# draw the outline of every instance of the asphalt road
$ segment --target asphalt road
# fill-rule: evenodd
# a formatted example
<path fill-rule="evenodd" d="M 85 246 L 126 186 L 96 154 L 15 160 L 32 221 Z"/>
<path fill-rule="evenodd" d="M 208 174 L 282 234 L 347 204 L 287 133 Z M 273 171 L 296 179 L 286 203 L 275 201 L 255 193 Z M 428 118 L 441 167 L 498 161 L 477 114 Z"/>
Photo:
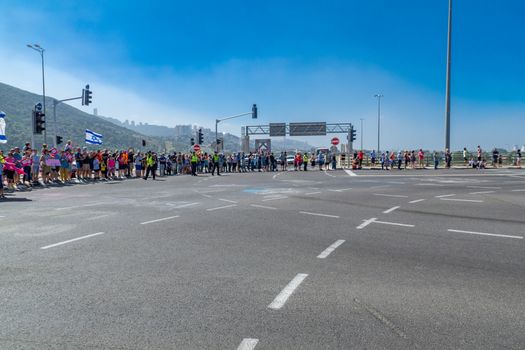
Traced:
<path fill-rule="evenodd" d="M 171 177 L 155 181 L 131 180 L 58 187 L 19 193 L 0 203 L 0 349 L 525 349 L 525 170 L 428 170 L 399 172 L 364 171 L 356 174 L 343 171 L 231 174 L 223 176 Z"/>

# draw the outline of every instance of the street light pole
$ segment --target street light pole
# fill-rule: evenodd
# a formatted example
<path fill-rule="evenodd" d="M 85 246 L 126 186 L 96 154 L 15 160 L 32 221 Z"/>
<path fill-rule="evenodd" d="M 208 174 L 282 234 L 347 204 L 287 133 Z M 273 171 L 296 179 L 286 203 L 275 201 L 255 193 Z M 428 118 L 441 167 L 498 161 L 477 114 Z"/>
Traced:
<path fill-rule="evenodd" d="M 378 134 L 377 153 L 379 157 L 380 151 L 380 125 L 381 107 L 381 98 L 385 96 L 381 94 L 377 94 L 373 96 L 378 99 Z"/>
<path fill-rule="evenodd" d="M 450 100 L 451 68 L 451 62 L 452 28 L 452 0 L 449 0 L 448 28 L 447 51 L 447 57 L 446 80 L 446 90 L 445 113 L 445 148 L 450 150 Z"/>
<path fill-rule="evenodd" d="M 41 47 L 41 46 L 37 44 L 31 45 L 32 44 L 27 44 L 27 48 L 28 47 L 40 53 L 41 57 L 42 77 L 42 88 L 43 94 L 42 92 L 43 99 L 42 103 L 43 107 L 43 111 L 47 118 L 46 112 L 45 91 L 45 80 L 44 59 L 44 55 L 45 49 Z M 44 130 L 44 143 L 48 144 L 47 143 L 47 132 L 45 128 Z M 36 145 L 32 145 L 33 148 Z M 56 124 L 55 127 L 56 129 Z"/>
<path fill-rule="evenodd" d="M 361 124 L 361 146 L 360 148 L 362 152 L 363 150 L 363 122 L 364 118 L 360 118 Z"/>
<path fill-rule="evenodd" d="M 223 121 L 232 119 L 237 118 L 248 115 L 252 114 L 252 118 L 257 119 L 257 106 L 254 104 L 251 112 L 244 113 L 227 117 L 226 117 L 220 119 L 216 119 L 215 124 L 215 128 L 216 144 L 215 151 L 218 152 L 218 124 Z"/>

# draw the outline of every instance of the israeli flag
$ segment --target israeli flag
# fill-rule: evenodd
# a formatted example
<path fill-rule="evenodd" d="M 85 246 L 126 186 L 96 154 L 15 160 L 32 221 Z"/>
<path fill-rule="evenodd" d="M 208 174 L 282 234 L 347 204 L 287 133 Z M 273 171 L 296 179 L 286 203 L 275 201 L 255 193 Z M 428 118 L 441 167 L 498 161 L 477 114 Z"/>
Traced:
<path fill-rule="evenodd" d="M 4 112 L 0 111 L 0 144 L 4 144 L 7 143 L 7 138 L 5 134 L 6 125 L 5 121 L 5 117 L 6 115 Z"/>
<path fill-rule="evenodd" d="M 85 140 L 86 143 L 89 144 L 101 145 L 103 136 L 100 134 L 98 134 L 90 130 L 86 129 L 85 132 L 86 133 Z"/>

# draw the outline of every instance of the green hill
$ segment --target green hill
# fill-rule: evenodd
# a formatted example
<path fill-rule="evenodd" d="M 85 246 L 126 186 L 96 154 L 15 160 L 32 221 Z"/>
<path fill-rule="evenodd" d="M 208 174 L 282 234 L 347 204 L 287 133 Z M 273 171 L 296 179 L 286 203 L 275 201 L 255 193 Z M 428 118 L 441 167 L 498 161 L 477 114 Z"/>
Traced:
<path fill-rule="evenodd" d="M 120 148 L 142 148 L 142 139 L 146 140 L 148 149 L 159 150 L 164 147 L 164 139 L 146 136 L 115 124 L 93 115 L 84 112 L 71 106 L 62 103 L 57 106 L 57 113 L 58 135 L 62 136 L 64 141 L 71 139 L 75 145 L 85 146 L 85 129 L 89 129 L 102 134 L 104 143 L 102 147 L 111 149 Z M 0 145 L 0 149 L 6 150 L 16 146 L 20 147 L 31 140 L 32 125 L 31 112 L 34 105 L 41 100 L 41 96 L 4 84 L 0 82 L 0 110 L 6 112 L 6 135 L 9 143 Z M 53 145 L 54 132 L 53 117 L 53 98 L 46 97 L 47 113 L 46 117 L 47 139 L 48 144 Z M 43 136 L 35 135 L 35 142 L 39 147 L 43 142 Z"/>

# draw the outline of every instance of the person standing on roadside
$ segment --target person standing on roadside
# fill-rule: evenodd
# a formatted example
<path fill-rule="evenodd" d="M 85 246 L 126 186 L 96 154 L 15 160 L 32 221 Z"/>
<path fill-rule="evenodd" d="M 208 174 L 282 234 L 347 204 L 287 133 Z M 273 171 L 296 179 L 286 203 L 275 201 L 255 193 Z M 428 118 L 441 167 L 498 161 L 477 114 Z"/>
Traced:
<path fill-rule="evenodd" d="M 497 149 L 498 148 L 494 148 L 492 152 L 492 164 L 494 168 L 498 168 L 498 164 L 499 152 Z"/>
<path fill-rule="evenodd" d="M 376 153 L 374 149 L 370 154 L 371 163 L 371 167 L 374 169 L 375 168 L 376 160 Z"/>
<path fill-rule="evenodd" d="M 521 151 L 519 148 L 516 153 L 516 164 L 517 168 L 521 169 Z"/>
<path fill-rule="evenodd" d="M 191 158 L 191 175 L 193 176 L 197 176 L 197 172 L 196 174 L 197 169 L 197 165 L 199 161 L 198 157 L 195 152 L 193 152 Z"/>
<path fill-rule="evenodd" d="M 463 155 L 464 165 L 468 167 L 469 161 L 469 155 L 466 147 L 464 147 L 463 151 Z"/>
<path fill-rule="evenodd" d="M 303 157 L 303 165 L 304 169 L 302 170 L 307 171 L 308 164 L 309 160 L 308 153 L 305 152 L 305 153 Z"/>
<path fill-rule="evenodd" d="M 449 169 L 451 168 L 452 155 L 449 149 L 447 148 L 445 151 L 445 158 L 446 168 Z"/>
<path fill-rule="evenodd" d="M 480 146 L 478 144 L 477 149 L 477 158 L 479 164 L 482 160 L 482 150 Z"/>
<path fill-rule="evenodd" d="M 420 149 L 418 153 L 419 168 L 422 169 L 424 169 L 425 168 L 424 163 L 424 153 L 422 149 Z"/>
<path fill-rule="evenodd" d="M 155 160 L 152 152 L 150 151 L 149 150 L 146 156 L 146 173 L 144 178 L 142 179 L 147 180 L 151 172 L 153 180 L 155 180 L 156 174 L 155 175 L 156 169 L 154 169 L 155 165 Z"/>
<path fill-rule="evenodd" d="M 437 151 L 434 151 L 433 153 L 434 169 L 437 170 L 439 165 L 439 155 Z"/>
<path fill-rule="evenodd" d="M 212 170 L 211 172 L 213 177 L 216 170 L 218 176 L 220 176 L 221 175 L 219 169 L 219 161 L 220 159 L 218 154 L 217 151 L 215 151 L 212 157 Z"/>

